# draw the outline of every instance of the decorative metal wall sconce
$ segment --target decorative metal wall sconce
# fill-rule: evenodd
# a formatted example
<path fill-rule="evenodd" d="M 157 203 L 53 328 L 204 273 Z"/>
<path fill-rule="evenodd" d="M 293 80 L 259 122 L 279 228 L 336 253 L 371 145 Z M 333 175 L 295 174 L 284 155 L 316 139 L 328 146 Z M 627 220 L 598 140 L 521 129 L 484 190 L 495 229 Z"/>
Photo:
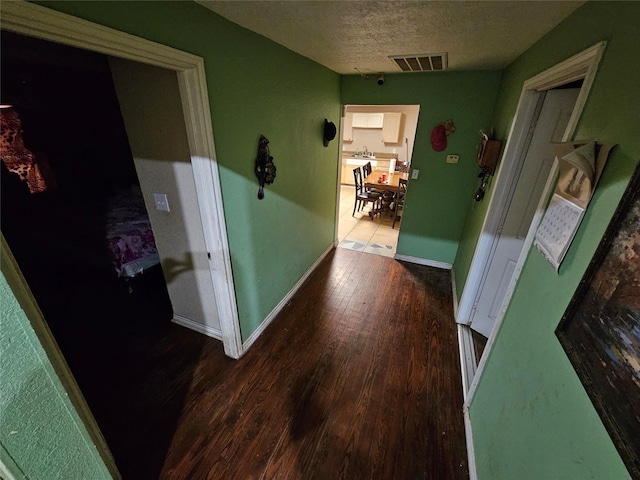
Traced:
<path fill-rule="evenodd" d="M 264 185 L 272 184 L 276 176 L 276 168 L 273 162 L 273 158 L 270 154 L 268 145 L 269 141 L 265 136 L 261 135 L 258 148 L 257 155 L 255 162 L 255 173 L 259 182 L 258 199 L 264 199 Z"/>

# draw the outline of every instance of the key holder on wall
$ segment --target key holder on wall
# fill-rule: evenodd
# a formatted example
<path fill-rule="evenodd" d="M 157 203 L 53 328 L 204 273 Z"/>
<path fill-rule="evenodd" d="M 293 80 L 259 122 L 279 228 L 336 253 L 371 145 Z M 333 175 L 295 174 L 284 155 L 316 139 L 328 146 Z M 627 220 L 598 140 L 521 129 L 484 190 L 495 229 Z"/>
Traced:
<path fill-rule="evenodd" d="M 270 154 L 268 145 L 270 141 L 263 135 L 261 135 L 258 148 L 257 155 L 255 162 L 255 173 L 259 182 L 258 199 L 264 199 L 264 185 L 272 184 L 276 176 L 276 168 L 273 162 L 273 158 Z"/>
<path fill-rule="evenodd" d="M 480 178 L 480 183 L 479 187 L 475 193 L 474 200 L 477 202 L 481 201 L 484 197 L 490 174 L 487 170 L 481 169 L 481 171 L 478 175 L 479 180 Z"/>

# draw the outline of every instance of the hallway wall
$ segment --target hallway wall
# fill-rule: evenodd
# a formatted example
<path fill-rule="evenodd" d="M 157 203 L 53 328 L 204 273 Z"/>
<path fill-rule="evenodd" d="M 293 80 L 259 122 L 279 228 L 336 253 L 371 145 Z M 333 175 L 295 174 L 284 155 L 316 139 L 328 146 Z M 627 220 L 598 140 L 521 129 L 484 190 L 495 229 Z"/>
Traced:
<path fill-rule="evenodd" d="M 606 49 L 574 138 L 616 143 L 583 221 L 558 274 L 535 248 L 530 251 L 470 408 L 475 452 L 479 478 L 496 480 L 557 478 L 581 480 L 586 478 L 609 479 L 627 479 L 626 469 L 554 332 L 585 271 L 640 158 L 640 138 L 638 134 L 640 97 L 637 81 L 640 76 L 640 46 L 636 32 L 640 17 L 640 4 L 633 2 L 587 2 L 512 64 L 505 72 L 496 109 L 495 123 L 499 136 L 505 138 L 513 118 L 523 82 L 534 75 L 603 40 L 607 41 Z M 482 208 L 470 209 L 455 266 L 459 294 L 465 281 L 466 273 L 484 214 Z"/>

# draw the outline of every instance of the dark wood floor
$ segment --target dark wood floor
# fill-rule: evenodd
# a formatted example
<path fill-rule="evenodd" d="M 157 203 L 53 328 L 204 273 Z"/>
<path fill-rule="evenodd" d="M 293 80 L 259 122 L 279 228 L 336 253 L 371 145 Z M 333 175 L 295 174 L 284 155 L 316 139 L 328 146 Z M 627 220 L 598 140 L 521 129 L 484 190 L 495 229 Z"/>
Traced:
<path fill-rule="evenodd" d="M 441 480 L 469 478 L 463 424 L 461 378 L 449 272 L 342 249 L 332 251 L 243 358 L 234 361 L 224 356 L 221 343 L 170 323 L 149 318 L 129 318 L 115 327 L 104 327 L 102 333 L 86 333 L 82 348 L 64 341 L 71 367 L 107 440 L 125 480 L 164 479 L 246 480 L 251 479 L 321 480 L 336 479 L 422 479 Z M 135 292 L 153 302 L 153 293 Z"/>

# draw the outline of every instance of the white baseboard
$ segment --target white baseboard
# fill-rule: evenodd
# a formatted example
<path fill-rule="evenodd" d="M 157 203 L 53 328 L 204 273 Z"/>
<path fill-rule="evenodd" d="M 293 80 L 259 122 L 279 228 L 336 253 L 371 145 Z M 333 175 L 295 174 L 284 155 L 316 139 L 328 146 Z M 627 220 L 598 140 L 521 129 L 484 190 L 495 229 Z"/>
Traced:
<path fill-rule="evenodd" d="M 453 265 L 449 263 L 432 260 L 416 257 L 398 254 L 395 254 L 394 257 L 395 260 L 405 261 L 411 263 L 422 265 L 429 266 L 437 268 L 451 270 Z"/>
<path fill-rule="evenodd" d="M 248 338 L 243 342 L 242 349 L 242 354 L 244 354 L 264 331 L 280 312 L 310 275 L 324 259 L 328 253 L 335 248 L 335 244 L 333 242 L 330 247 L 323 253 L 320 256 L 314 263 L 285 296 L 274 308 Z"/>
<path fill-rule="evenodd" d="M 474 446 L 472 430 L 471 422 L 468 408 L 465 408 L 464 413 L 464 420 L 466 443 L 467 448 L 468 460 L 469 480 L 477 480 L 477 471 L 476 467 Z"/>
<path fill-rule="evenodd" d="M 452 296 L 453 300 L 453 307 L 454 321 L 457 317 L 458 305 L 457 290 L 455 278 L 455 270 L 453 267 L 451 270 Z"/>
<path fill-rule="evenodd" d="M 468 458 L 469 476 L 470 480 L 477 480 L 477 476 L 471 422 L 469 414 L 469 394 L 472 383 L 477 370 L 477 362 L 471 329 L 467 326 L 458 324 L 457 326 L 463 391 L 464 407 L 463 406 L 465 432 Z"/>
<path fill-rule="evenodd" d="M 461 372 L 463 391 L 463 398 L 465 402 L 464 409 L 464 423 L 468 458 L 469 480 L 477 480 L 473 439 L 469 410 L 467 403 L 470 387 L 477 370 L 477 362 L 471 329 L 467 326 L 458 324 L 457 328 L 461 368 Z M 452 289 L 454 313 L 454 319 L 457 315 L 458 304 L 456 292 L 455 274 L 452 268 Z"/>
<path fill-rule="evenodd" d="M 221 341 L 223 340 L 222 331 L 218 328 L 216 328 L 198 323 L 186 317 L 177 314 L 173 314 L 172 322 L 210 337 L 215 338 Z"/>
<path fill-rule="evenodd" d="M 459 350 L 461 369 L 461 374 L 463 390 L 463 397 L 466 402 L 470 388 L 477 369 L 477 361 L 471 329 L 467 326 L 458 324 L 457 327 Z"/>

